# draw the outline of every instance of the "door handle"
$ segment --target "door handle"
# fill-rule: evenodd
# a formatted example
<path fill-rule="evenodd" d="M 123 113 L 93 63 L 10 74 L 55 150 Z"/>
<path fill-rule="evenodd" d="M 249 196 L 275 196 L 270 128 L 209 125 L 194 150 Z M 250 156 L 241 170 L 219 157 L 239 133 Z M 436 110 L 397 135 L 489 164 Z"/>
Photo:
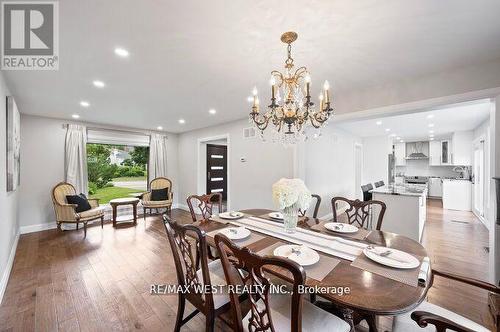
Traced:
<path fill-rule="evenodd" d="M 211 180 L 211 174 L 209 171 L 207 176 L 209 180 L 210 178 Z"/>

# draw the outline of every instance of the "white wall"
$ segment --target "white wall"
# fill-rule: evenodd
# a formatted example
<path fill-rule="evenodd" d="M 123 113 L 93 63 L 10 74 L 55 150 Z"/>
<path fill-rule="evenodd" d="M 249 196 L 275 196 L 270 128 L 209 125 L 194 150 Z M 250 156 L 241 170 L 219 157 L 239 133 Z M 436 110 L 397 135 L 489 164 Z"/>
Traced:
<path fill-rule="evenodd" d="M 14 192 L 7 193 L 6 186 L 6 97 L 10 94 L 3 78 L 3 75 L 0 71 L 0 304 L 2 299 L 3 295 L 8 279 L 15 252 L 19 231 L 18 216 L 17 212 L 18 208 L 19 189 L 26 185 L 26 181 L 21 172 L 21 186 Z M 24 149 L 23 142 L 21 148 Z M 21 163 L 25 162 L 21 158 Z"/>
<path fill-rule="evenodd" d="M 362 138 L 363 150 L 363 172 L 362 183 L 364 184 L 377 182 L 383 180 L 387 185 L 388 181 L 388 155 L 392 153 L 392 141 L 386 136 L 379 136 L 375 137 Z"/>
<path fill-rule="evenodd" d="M 35 231 L 55 227 L 55 218 L 51 198 L 51 189 L 59 182 L 64 180 L 64 150 L 66 130 L 62 125 L 72 121 L 25 115 L 21 115 L 21 140 L 22 144 L 21 159 L 21 179 L 23 183 L 20 192 L 20 201 L 27 202 L 19 212 L 20 225 L 23 232 Z M 177 166 L 177 135 L 168 133 L 167 158 L 167 164 L 168 176 L 173 180 L 174 202 L 178 195 Z"/>
<path fill-rule="evenodd" d="M 243 129 L 249 127 L 248 120 L 240 120 L 235 122 L 179 134 L 179 174 L 181 185 L 179 196 L 179 204 L 186 204 L 185 198 L 194 193 L 202 194 L 204 192 L 198 192 L 197 179 L 198 169 L 198 140 L 206 138 L 229 134 L 228 145 L 228 166 L 229 170 L 228 199 L 229 208 L 235 210 L 253 208 L 273 208 L 271 185 L 283 177 L 293 177 L 293 152 L 291 148 L 286 149 L 281 145 L 268 142 L 262 142 L 259 138 L 243 139 Z M 247 162 L 241 162 L 239 157 L 245 157 Z"/>

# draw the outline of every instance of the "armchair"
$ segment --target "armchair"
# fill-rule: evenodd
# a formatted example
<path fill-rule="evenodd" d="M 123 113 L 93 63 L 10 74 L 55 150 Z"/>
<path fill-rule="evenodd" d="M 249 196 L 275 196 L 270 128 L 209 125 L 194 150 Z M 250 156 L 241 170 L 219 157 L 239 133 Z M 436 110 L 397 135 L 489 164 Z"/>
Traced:
<path fill-rule="evenodd" d="M 93 209 L 78 213 L 76 211 L 77 204 L 68 204 L 66 198 L 67 195 L 76 195 L 76 191 L 73 185 L 65 182 L 61 182 L 52 189 L 52 199 L 56 217 L 57 227 L 61 231 L 61 223 L 76 223 L 77 230 L 80 222 L 84 224 L 84 237 L 86 237 L 87 229 L 87 223 L 92 220 L 101 219 L 101 227 L 103 227 L 104 215 L 103 209 L 99 207 L 98 199 L 88 199 L 90 205 Z"/>
<path fill-rule="evenodd" d="M 158 212 L 158 209 L 165 208 L 169 212 L 170 212 L 173 200 L 172 183 L 170 179 L 163 177 L 159 177 L 154 179 L 150 182 L 150 191 L 146 193 L 142 196 L 143 216 L 145 220 L 146 216 L 146 212 L 148 208 L 151 215 L 153 209 L 156 209 Z M 168 199 L 160 201 L 153 201 L 151 198 L 153 188 L 154 189 L 165 189 L 166 187 L 168 190 Z"/>

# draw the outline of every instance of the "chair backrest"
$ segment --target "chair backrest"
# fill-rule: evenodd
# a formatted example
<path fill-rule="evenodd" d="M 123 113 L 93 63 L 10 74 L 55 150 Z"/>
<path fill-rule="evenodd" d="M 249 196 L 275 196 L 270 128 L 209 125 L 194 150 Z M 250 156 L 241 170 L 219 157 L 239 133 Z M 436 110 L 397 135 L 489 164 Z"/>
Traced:
<path fill-rule="evenodd" d="M 192 195 L 187 198 L 187 204 L 188 204 L 193 222 L 197 221 L 197 211 L 201 216 L 203 221 L 208 221 L 214 211 L 212 210 L 216 204 L 218 207 L 218 213 L 222 213 L 222 195 L 219 193 L 211 193 L 213 194 L 200 195 Z"/>
<path fill-rule="evenodd" d="M 385 185 L 384 181 L 379 181 L 375 182 L 375 188 L 377 188 Z"/>
<path fill-rule="evenodd" d="M 347 208 L 344 212 L 346 216 L 345 220 L 342 220 L 359 227 L 365 228 L 369 228 L 370 220 L 370 214 L 374 215 L 374 214 L 378 213 L 376 228 L 377 230 L 381 230 L 382 223 L 386 208 L 385 203 L 377 200 L 361 201 L 357 199 L 356 200 L 352 200 L 342 197 L 335 197 L 331 199 L 334 222 L 339 222 L 337 202 L 343 202 L 347 204 Z"/>
<path fill-rule="evenodd" d="M 314 210 L 312 216 L 313 218 L 317 218 L 317 217 L 321 202 L 321 198 L 319 195 L 315 194 L 311 194 L 311 197 L 315 199 L 316 201 L 314 208 Z M 299 210 L 299 215 L 303 217 L 306 215 L 307 211 L 308 210 L 301 211 L 303 210 Z"/>
<path fill-rule="evenodd" d="M 168 191 L 171 192 L 172 187 L 172 183 L 170 179 L 163 177 L 158 177 L 150 181 L 150 190 L 157 189 L 161 189 L 168 188 Z"/>
<path fill-rule="evenodd" d="M 363 199 L 364 201 L 368 201 L 372 199 L 372 193 L 369 191 L 373 189 L 373 186 L 370 182 L 369 184 L 363 185 L 361 187 L 363 195 Z"/>
<path fill-rule="evenodd" d="M 59 182 L 52 190 L 52 197 L 53 203 L 60 204 L 58 205 L 67 204 L 66 196 L 69 195 L 75 195 L 76 193 L 74 186 L 69 183 L 65 182 Z"/>
<path fill-rule="evenodd" d="M 227 285 L 234 286 L 243 284 L 254 290 L 259 294 L 251 294 L 249 297 L 251 316 L 250 315 L 248 331 L 276 331 L 273 324 L 270 306 L 270 293 L 271 283 L 264 271 L 264 267 L 278 267 L 289 271 L 293 279 L 292 283 L 291 310 L 291 319 L 289 331 L 296 332 L 301 331 L 302 319 L 302 295 L 298 291 L 300 286 L 304 284 L 306 276 L 303 268 L 298 264 L 286 258 L 282 258 L 274 256 L 260 256 L 255 254 L 245 247 L 241 248 L 236 245 L 224 235 L 220 234 L 215 234 L 215 241 L 223 267 Z M 237 332 L 244 331 L 242 320 L 243 318 L 238 294 L 234 292 L 229 292 L 232 313 L 233 325 L 233 330 Z M 246 273 L 241 272 L 244 269 Z"/>
<path fill-rule="evenodd" d="M 198 308 L 214 309 L 213 296 L 210 291 L 203 294 L 198 291 L 203 285 L 207 286 L 211 285 L 211 281 L 210 276 L 207 259 L 207 246 L 204 232 L 194 225 L 180 225 L 170 219 L 168 215 L 164 214 L 163 217 L 164 224 L 174 259 L 177 277 L 179 286 L 189 287 L 190 292 L 185 294 L 186 298 L 194 305 Z M 197 273 L 197 257 L 199 257 L 202 274 L 202 281 Z"/>

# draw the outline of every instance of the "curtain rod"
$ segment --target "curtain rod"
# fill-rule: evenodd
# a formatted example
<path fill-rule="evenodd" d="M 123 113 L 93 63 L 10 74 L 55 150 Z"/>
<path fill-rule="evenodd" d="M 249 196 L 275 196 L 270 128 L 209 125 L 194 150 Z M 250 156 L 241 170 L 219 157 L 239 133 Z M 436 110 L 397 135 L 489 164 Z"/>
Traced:
<path fill-rule="evenodd" d="M 98 127 L 86 126 L 86 129 L 89 130 L 98 130 L 111 131 L 124 133 L 131 134 L 135 134 L 148 136 L 155 131 L 147 131 L 139 132 L 141 131 L 124 130 L 109 128 L 102 127 Z M 67 129 L 69 124 L 63 124 L 63 129 Z M 167 136 L 168 138 L 168 135 L 164 135 Z"/>

